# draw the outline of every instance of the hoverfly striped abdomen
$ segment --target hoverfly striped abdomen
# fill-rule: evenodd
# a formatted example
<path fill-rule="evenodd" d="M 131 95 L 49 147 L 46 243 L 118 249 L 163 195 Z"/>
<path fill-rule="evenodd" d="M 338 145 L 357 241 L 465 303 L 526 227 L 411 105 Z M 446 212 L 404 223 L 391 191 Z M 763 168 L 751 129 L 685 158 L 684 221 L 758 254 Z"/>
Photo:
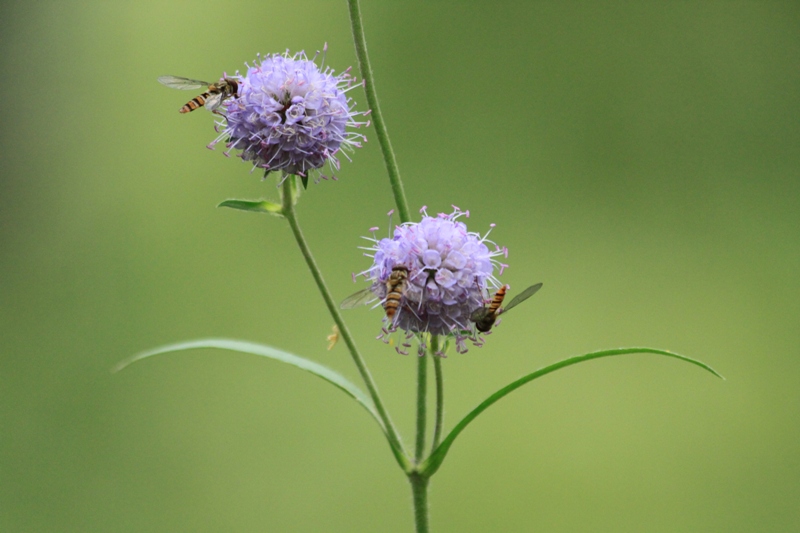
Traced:
<path fill-rule="evenodd" d="M 201 107 L 205 104 L 206 100 L 211 94 L 210 92 L 206 92 L 201 94 L 191 100 L 186 104 L 180 108 L 179 113 L 187 113 Z"/>
<path fill-rule="evenodd" d="M 387 318 L 392 322 L 400 305 L 402 297 L 406 288 L 408 276 L 408 269 L 404 266 L 395 266 L 386 282 L 387 293 L 383 305 Z"/>
<path fill-rule="evenodd" d="M 498 312 L 503 302 L 508 286 L 504 285 L 499 288 L 490 301 L 486 306 L 480 308 L 474 312 L 471 318 L 474 323 L 475 321 L 476 329 L 480 332 L 485 332 L 489 331 L 496 321 Z"/>
<path fill-rule="evenodd" d="M 188 90 L 193 90 L 205 86 L 209 89 L 208 90 L 192 99 L 179 109 L 179 113 L 188 113 L 200 107 L 204 107 L 210 111 L 214 112 L 226 98 L 238 96 L 238 82 L 230 78 L 224 78 L 216 83 L 210 83 L 202 81 L 173 76 L 161 76 L 157 80 L 168 87 L 177 89 Z"/>

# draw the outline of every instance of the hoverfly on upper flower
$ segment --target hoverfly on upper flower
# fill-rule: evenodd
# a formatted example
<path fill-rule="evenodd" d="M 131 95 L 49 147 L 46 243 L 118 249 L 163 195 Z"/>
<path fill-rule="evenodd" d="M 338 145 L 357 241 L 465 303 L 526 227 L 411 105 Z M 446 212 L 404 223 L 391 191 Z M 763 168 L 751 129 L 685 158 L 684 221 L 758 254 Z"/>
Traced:
<path fill-rule="evenodd" d="M 238 96 L 238 82 L 230 78 L 222 78 L 219 82 L 213 83 L 174 76 L 161 76 L 157 80 L 164 85 L 171 88 L 185 90 L 195 90 L 203 87 L 207 87 L 207 91 L 197 96 L 185 104 L 179 111 L 181 113 L 187 113 L 204 106 L 209 111 L 215 112 L 225 99 Z"/>

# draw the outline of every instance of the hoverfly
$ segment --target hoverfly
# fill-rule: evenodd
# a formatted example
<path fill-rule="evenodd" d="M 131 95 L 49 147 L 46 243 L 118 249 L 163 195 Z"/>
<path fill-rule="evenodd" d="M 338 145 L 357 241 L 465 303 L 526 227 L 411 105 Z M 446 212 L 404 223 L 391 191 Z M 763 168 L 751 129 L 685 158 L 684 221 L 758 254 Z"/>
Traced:
<path fill-rule="evenodd" d="M 502 309 L 500 307 L 504 299 L 508 286 L 504 285 L 499 288 L 487 305 L 480 307 L 471 313 L 470 320 L 475 323 L 476 330 L 483 333 L 490 331 L 500 314 L 506 312 L 527 299 L 537 292 L 544 284 L 538 283 L 529 287 L 513 298 L 506 308 Z"/>
<path fill-rule="evenodd" d="M 204 106 L 210 111 L 214 112 L 226 98 L 238 96 L 238 81 L 228 78 L 222 78 L 218 83 L 213 83 L 174 76 L 161 76 L 157 80 L 164 85 L 171 88 L 185 90 L 195 90 L 205 86 L 207 91 L 197 96 L 185 104 L 179 111 L 181 113 L 187 113 Z"/>
<path fill-rule="evenodd" d="M 407 287 L 408 275 L 408 269 L 404 266 L 394 266 L 386 284 L 387 290 L 387 294 L 383 305 L 388 319 L 392 321 L 400 304 L 400 301 Z"/>
<path fill-rule="evenodd" d="M 392 271 L 386 282 L 386 287 L 387 293 L 383 305 L 387 318 L 392 321 L 400 305 L 401 299 L 406 290 L 408 278 L 408 269 L 403 265 L 393 267 Z M 343 300 L 340 306 L 343 309 L 351 309 L 358 306 L 366 304 L 374 300 L 374 295 L 369 287 L 351 295 Z"/>

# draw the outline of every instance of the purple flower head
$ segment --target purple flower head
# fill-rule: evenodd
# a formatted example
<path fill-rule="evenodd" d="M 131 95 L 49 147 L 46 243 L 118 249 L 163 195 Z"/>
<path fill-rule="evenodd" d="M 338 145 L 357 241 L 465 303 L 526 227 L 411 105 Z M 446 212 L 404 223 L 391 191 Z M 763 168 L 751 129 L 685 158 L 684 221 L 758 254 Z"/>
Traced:
<path fill-rule="evenodd" d="M 354 102 L 345 93 L 356 86 L 348 70 L 336 76 L 330 67 L 322 70 L 302 52 L 291 55 L 287 52 L 283 54 L 273 54 L 258 58 L 252 67 L 248 65 L 247 74 L 233 77 L 238 81 L 238 93 L 236 97 L 227 99 L 221 107 L 222 120 L 216 124 L 220 135 L 208 147 L 213 147 L 224 139 L 226 143 L 226 156 L 232 148 L 241 150 L 240 158 L 253 163 L 253 168 L 265 169 L 265 174 L 277 170 L 305 177 L 310 170 L 319 169 L 328 161 L 334 171 L 339 169 L 338 155 L 341 149 L 351 151 L 366 139 L 362 134 L 347 131 L 347 127 L 358 127 L 369 123 L 355 121 L 356 116 L 369 114 L 352 110 Z"/>
<path fill-rule="evenodd" d="M 374 260 L 373 266 L 360 274 L 372 281 L 371 291 L 384 303 L 390 291 L 392 271 L 406 269 L 407 279 L 402 287 L 399 304 L 387 332 L 400 328 L 412 334 L 450 335 L 455 337 L 458 352 L 466 351 L 465 339 L 469 339 L 479 344 L 480 340 L 475 334 L 470 317 L 475 310 L 484 305 L 489 288 L 496 289 L 501 285 L 494 275 L 494 267 L 505 268 L 495 257 L 508 253 L 484 236 L 468 231 L 466 225 L 457 219 L 470 214 L 454 207 L 454 213 L 430 217 L 422 208 L 423 218 L 419 223 L 406 223 L 395 227 L 393 238 L 369 239 L 375 243 L 369 249 Z"/>

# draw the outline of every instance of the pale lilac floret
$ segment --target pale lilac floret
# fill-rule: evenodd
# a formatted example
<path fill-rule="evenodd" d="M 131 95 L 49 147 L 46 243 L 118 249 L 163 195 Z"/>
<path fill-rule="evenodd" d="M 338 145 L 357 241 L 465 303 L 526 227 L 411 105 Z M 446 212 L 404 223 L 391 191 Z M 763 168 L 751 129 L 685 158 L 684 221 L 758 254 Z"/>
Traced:
<path fill-rule="evenodd" d="M 452 214 L 440 214 L 436 217 L 428 216 L 423 207 L 423 219 L 417 223 L 407 223 L 397 226 L 391 238 L 369 239 L 375 244 L 367 249 L 374 261 L 372 266 L 361 274 L 372 281 L 371 290 L 383 302 L 387 294 L 386 282 L 395 267 L 402 266 L 408 270 L 408 282 L 393 322 L 383 329 L 386 333 L 399 329 L 412 333 L 454 336 L 457 351 L 466 351 L 465 339 L 479 345 L 482 341 L 475 335 L 470 318 L 471 314 L 484 304 L 490 293 L 501 285 L 494 275 L 494 268 L 502 265 L 494 258 L 504 254 L 505 248 L 500 248 L 486 237 L 468 231 L 466 225 L 457 219 L 468 214 L 456 208 Z"/>
<path fill-rule="evenodd" d="M 330 67 L 323 70 L 301 52 L 291 55 L 287 52 L 283 54 L 275 54 L 259 57 L 253 65 L 248 67 L 246 74 L 233 76 L 239 82 L 237 98 L 228 98 L 220 108 L 223 119 L 216 124 L 220 136 L 209 145 L 210 149 L 223 140 L 226 144 L 226 155 L 233 149 L 241 150 L 240 157 L 268 173 L 279 170 L 289 174 L 307 176 L 309 171 L 319 169 L 329 162 L 332 171 L 339 169 L 338 155 L 352 150 L 367 139 L 361 134 L 348 131 L 348 127 L 361 127 L 369 122 L 356 122 L 355 117 L 366 113 L 353 111 L 354 103 L 346 94 L 349 89 L 359 86 L 348 70 L 336 75 Z"/>

